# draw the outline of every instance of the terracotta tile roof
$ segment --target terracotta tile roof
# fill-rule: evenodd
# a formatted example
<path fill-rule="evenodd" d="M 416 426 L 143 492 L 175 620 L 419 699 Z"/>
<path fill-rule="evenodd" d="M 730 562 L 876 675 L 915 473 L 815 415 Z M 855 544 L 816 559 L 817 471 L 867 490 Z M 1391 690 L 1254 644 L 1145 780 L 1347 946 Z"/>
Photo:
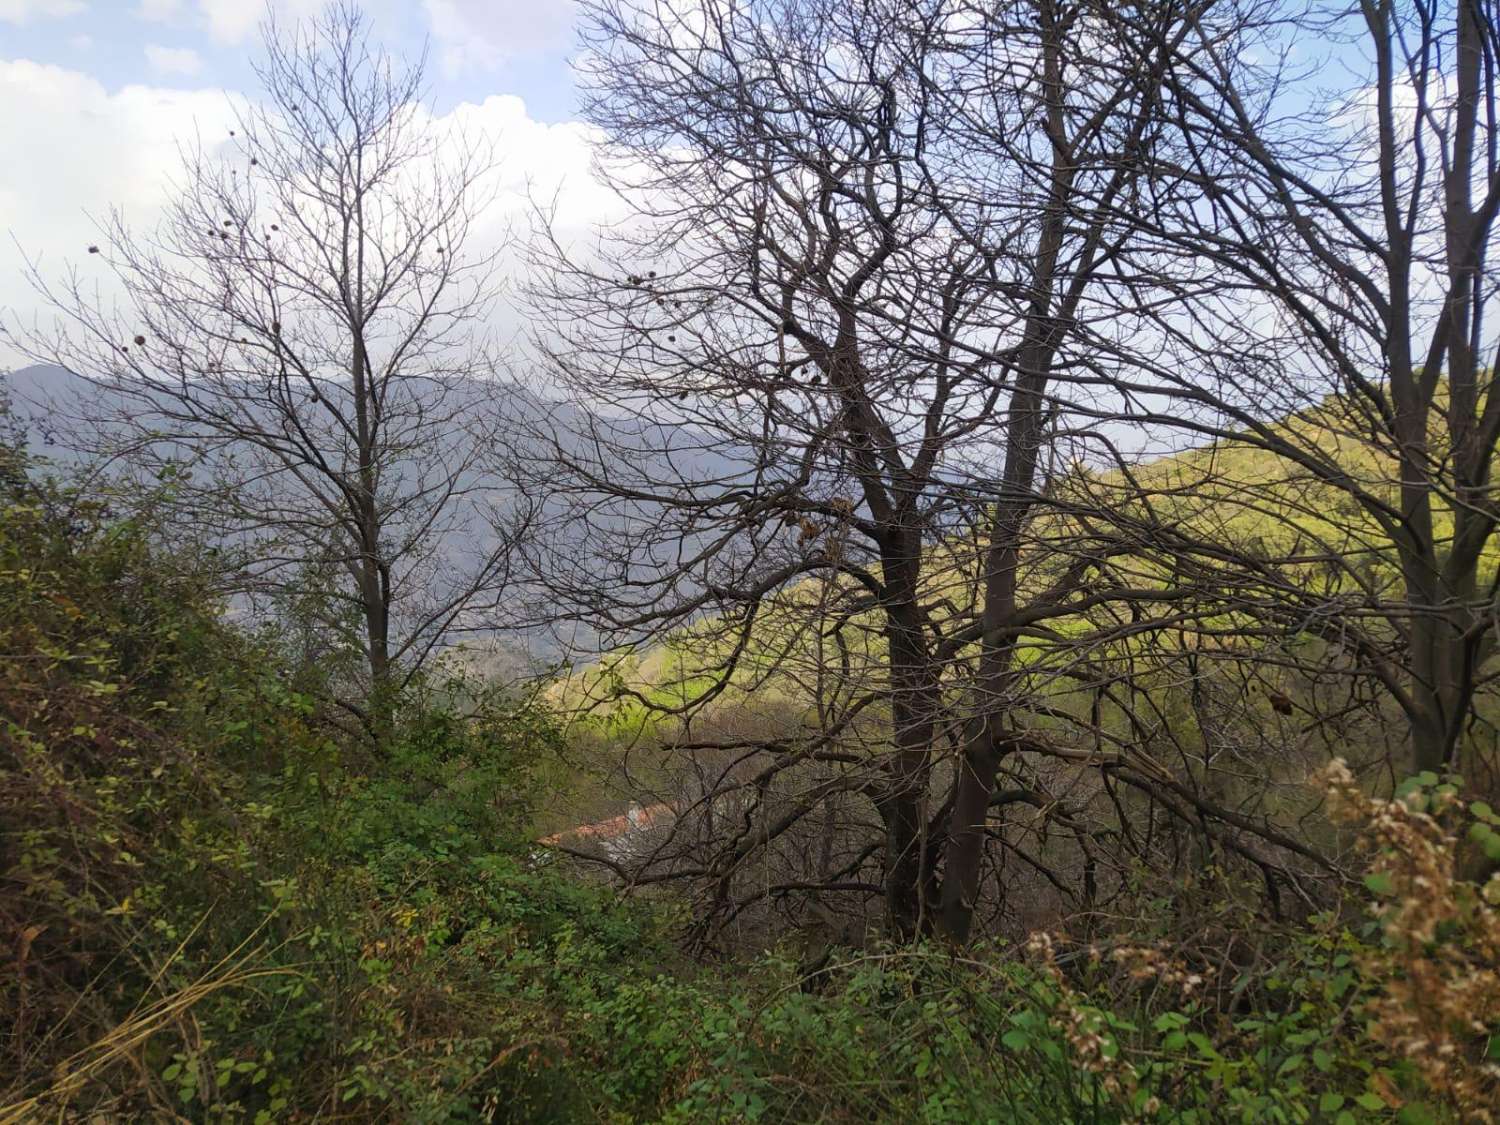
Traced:
<path fill-rule="evenodd" d="M 548 846 L 595 841 L 602 842 L 616 840 L 634 831 L 648 828 L 658 823 L 666 823 L 675 818 L 675 810 L 664 802 L 643 808 L 634 806 L 625 814 L 597 822 L 578 826 L 545 837 L 537 841 L 541 845 Z"/>

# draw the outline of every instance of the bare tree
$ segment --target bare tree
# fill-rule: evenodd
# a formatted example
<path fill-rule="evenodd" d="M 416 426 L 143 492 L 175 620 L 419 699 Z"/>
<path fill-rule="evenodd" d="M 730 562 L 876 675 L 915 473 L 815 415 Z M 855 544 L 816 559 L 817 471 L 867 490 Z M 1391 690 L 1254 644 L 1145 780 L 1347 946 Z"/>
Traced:
<path fill-rule="evenodd" d="M 1239 550 L 1240 559 L 1264 578 L 1263 603 L 1291 632 L 1319 638 L 1321 656 L 1376 684 L 1402 720 L 1411 766 L 1440 771 L 1458 761 L 1467 736 L 1496 718 L 1480 704 L 1494 681 L 1497 608 L 1495 450 L 1500 434 L 1494 245 L 1500 202 L 1500 158 L 1497 9 L 1485 0 L 1449 4 L 1364 0 L 1346 11 L 1255 1 L 1219 7 L 1177 46 L 1162 90 L 1179 134 L 1172 176 L 1192 189 L 1170 198 L 1144 198 L 1130 218 L 1151 240 L 1180 294 L 1149 331 L 1160 346 L 1128 382 L 1142 419 L 1215 440 L 1228 460 L 1236 449 L 1266 453 L 1289 501 L 1274 513 L 1244 476 L 1219 481 L 1218 502 L 1278 523 L 1277 565 Z"/>
<path fill-rule="evenodd" d="M 31 351 L 92 381 L 110 413 L 99 429 L 114 452 L 157 470 L 171 464 L 182 516 L 237 547 L 238 587 L 255 595 L 329 590 L 321 620 L 364 655 L 363 695 L 400 685 L 447 637 L 476 623 L 503 589 L 510 541 L 525 516 L 512 496 L 503 514 L 483 464 L 497 438 L 490 408 L 498 360 L 484 340 L 497 247 L 474 246 L 475 222 L 485 203 L 486 146 L 434 128 L 422 103 L 422 64 L 398 64 L 372 47 L 364 19 L 353 6 L 340 5 L 293 29 L 266 24 L 261 101 L 234 105 L 228 139 L 185 148 L 180 193 L 162 227 L 146 238 L 113 217 L 87 263 L 59 283 L 33 278 L 66 320 L 56 335 L 28 337 Z M 126 297 L 123 306 L 105 305 L 91 283 L 96 262 L 108 270 Z"/>
<path fill-rule="evenodd" d="M 1048 745 L 1024 730 L 1037 683 L 1014 665 L 1018 638 L 1077 611 L 1099 564 L 1118 548 L 1088 538 L 1082 553 L 1034 527 L 1056 446 L 1061 383 L 1082 403 L 1120 371 L 1124 333 L 1111 289 L 1128 263 L 1117 215 L 1133 192 L 1158 123 L 1155 98 L 1170 7 L 1119 15 L 1106 5 L 1025 2 L 984 9 L 962 3 L 708 2 L 677 8 L 612 0 L 588 7 L 588 115 L 608 141 L 602 165 L 637 213 L 595 252 L 579 253 L 553 240 L 540 251 L 536 302 L 549 316 L 543 346 L 560 381 L 596 407 L 583 426 L 537 454 L 562 516 L 554 543 L 534 560 L 554 601 L 626 642 L 687 625 L 695 682 L 669 699 L 634 692 L 638 705 L 688 719 L 678 751 L 716 756 L 697 807 L 731 827 L 707 861 L 679 852 L 660 877 L 690 872 L 712 888 L 709 910 L 736 911 L 735 876 L 778 841 L 803 841 L 811 817 L 858 796 L 880 820 L 880 884 L 895 932 L 908 937 L 932 928 L 939 906 L 949 933 L 966 935 L 1003 756 Z M 739 678 L 801 680 L 818 709 L 814 725 L 779 737 L 703 739 L 691 733 L 692 714 Z M 870 847 L 855 841 L 837 862 L 823 849 L 819 878 L 776 881 L 869 893 Z M 930 795 L 941 780 L 955 791 L 935 807 Z"/>

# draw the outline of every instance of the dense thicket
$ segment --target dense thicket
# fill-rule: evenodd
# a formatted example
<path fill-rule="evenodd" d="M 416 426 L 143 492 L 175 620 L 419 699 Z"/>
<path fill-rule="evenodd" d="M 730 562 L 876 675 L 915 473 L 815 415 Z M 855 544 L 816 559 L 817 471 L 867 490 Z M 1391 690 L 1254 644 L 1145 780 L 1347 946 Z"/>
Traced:
<path fill-rule="evenodd" d="M 279 1119 L 928 1120 L 1490 1120 L 1500 1097 L 1500 662 L 1494 234 L 1500 213 L 1500 42 L 1493 0 L 1318 5 L 1077 0 L 592 0 L 582 5 L 584 111 L 628 217 L 584 245 L 543 220 L 527 259 L 540 397 L 498 382 L 482 333 L 494 257 L 461 252 L 482 198 L 483 161 L 426 131 L 419 76 L 373 49 L 351 5 L 267 36 L 266 103 L 245 108 L 224 151 L 193 152 L 161 254 L 114 222 L 86 265 L 49 291 L 73 327 L 33 345 L 116 397 L 89 423 L 133 469 L 52 482 L 10 436 L 0 466 L 2 926 L 13 942 L 0 1121 L 43 1113 Z M 459 638 L 506 621 L 605 640 L 573 673 L 504 695 Z M 125 286 L 128 308 L 103 308 L 80 280 L 102 265 Z"/>
<path fill-rule="evenodd" d="M 1395 903 L 1384 928 L 1328 915 L 1307 930 L 1255 928 L 1208 873 L 1193 894 L 1231 948 L 1158 940 L 1173 929 L 1167 908 L 1133 941 L 1072 948 L 1038 938 L 1023 956 L 987 944 L 962 957 L 947 949 L 880 945 L 799 965 L 791 949 L 713 972 L 687 962 L 666 938 L 681 909 L 671 898 L 627 908 L 529 843 L 530 800 L 544 793 L 558 728 L 537 708 L 472 694 L 462 683 L 416 689 L 401 700 L 383 746 L 343 738 L 320 717 L 310 678 L 270 642 L 226 627 L 190 561 L 154 551 L 150 523 L 113 516 L 109 498 L 50 484 L 9 447 L 0 466 L 0 588 L 11 611 L 0 626 L 0 793 L 4 802 L 0 919 L 10 943 L 0 997 L 0 1119 L 523 1121 L 1062 1121 L 1367 1118 L 1402 1107 L 1404 1121 L 1446 1120 L 1446 1105 L 1481 1113 L 1494 1087 L 1476 1063 L 1485 1046 L 1462 1013 L 1499 997 L 1500 918 L 1472 883 L 1452 882 L 1453 841 L 1403 804 L 1383 810 L 1373 887 Z M 1425 785 L 1409 799 L 1449 820 L 1454 793 Z M 1407 1057 L 1419 1033 L 1438 1053 Z M 1345 774 L 1347 800 L 1364 801 Z"/>
<path fill-rule="evenodd" d="M 647 717 L 632 786 L 675 810 L 675 824 L 617 875 L 627 883 L 687 886 L 705 943 L 757 916 L 830 917 L 848 934 L 1016 934 L 1066 916 L 1082 927 L 1133 915 L 1137 869 L 1180 875 L 1210 861 L 1257 885 L 1270 918 L 1316 912 L 1349 873 L 1306 778 L 1337 755 L 1386 788 L 1416 768 L 1462 772 L 1477 796 L 1495 796 L 1495 515 L 1489 470 L 1500 416 L 1477 354 L 1496 347 L 1484 274 L 1500 188 L 1486 115 L 1495 103 L 1493 21 L 1415 4 L 1330 14 L 1270 3 L 1193 7 L 1020 0 L 982 10 L 948 0 L 852 5 L 825 0 L 705 0 L 688 12 L 621 0 L 586 6 L 585 114 L 600 132 L 602 173 L 632 206 L 630 219 L 586 247 L 543 238 L 533 253 L 538 348 L 562 391 L 597 408 L 514 454 L 514 473 L 558 501 L 525 545 L 544 614 L 598 628 L 622 650 L 583 676 L 591 703 Z M 1335 89 L 1282 48 L 1335 53 L 1357 76 Z M 660 461 L 631 455 L 647 429 L 662 434 Z"/>

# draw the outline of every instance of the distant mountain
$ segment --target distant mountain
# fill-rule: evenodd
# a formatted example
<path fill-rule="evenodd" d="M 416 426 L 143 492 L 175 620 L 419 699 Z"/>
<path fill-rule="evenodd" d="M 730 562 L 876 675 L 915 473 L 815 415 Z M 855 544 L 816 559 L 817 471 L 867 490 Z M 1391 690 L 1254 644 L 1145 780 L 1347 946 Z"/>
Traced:
<path fill-rule="evenodd" d="M 55 405 L 73 400 L 85 383 L 62 368 L 49 365 L 35 365 L 0 374 L 0 401 L 7 403 L 12 422 L 19 425 L 24 434 L 28 451 L 53 460 L 69 460 L 76 456 L 71 450 L 57 444 Z"/>
<path fill-rule="evenodd" d="M 569 454 L 587 446 L 590 426 L 606 425 L 614 437 L 639 451 L 630 461 L 637 469 L 654 465 L 688 483 L 734 476 L 737 461 L 688 428 L 645 424 L 633 420 L 596 417 L 572 404 L 545 400 L 511 383 L 473 382 L 474 409 L 496 409 L 509 417 L 517 448 L 529 444 L 538 454 L 554 440 Z M 0 374 L 0 397 L 8 400 L 12 423 L 23 431 L 27 450 L 66 471 L 91 460 L 83 419 L 113 418 L 134 407 L 134 400 L 56 366 L 36 365 Z M 536 620 L 534 608 L 520 627 L 469 631 L 463 647 L 473 665 L 507 679 L 523 668 L 554 663 L 568 652 L 584 655 L 596 650 L 595 632 L 586 623 L 570 622 L 562 630 Z M 478 525 L 449 531 L 438 552 L 457 561 L 465 554 L 494 547 L 494 529 Z M 595 530 L 622 531 L 633 516 L 615 513 L 594 520 Z M 514 488 L 497 479 L 493 502 L 502 512 L 514 499 Z M 540 590 L 524 587 L 517 589 L 517 599 L 544 605 Z M 561 503 L 554 503 L 542 512 L 543 523 L 562 519 Z"/>

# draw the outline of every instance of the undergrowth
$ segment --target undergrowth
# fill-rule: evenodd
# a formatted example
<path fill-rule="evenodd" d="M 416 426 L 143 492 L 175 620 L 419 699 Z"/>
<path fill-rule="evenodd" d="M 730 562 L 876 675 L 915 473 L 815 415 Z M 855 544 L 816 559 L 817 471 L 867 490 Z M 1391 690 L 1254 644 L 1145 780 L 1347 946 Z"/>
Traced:
<path fill-rule="evenodd" d="M 0 1122 L 58 1119 L 236 1121 L 862 1121 L 994 1122 L 1482 1120 L 1497 1100 L 1496 880 L 1482 887 L 1454 873 L 1460 829 L 1488 849 L 1498 820 L 1434 778 L 1420 779 L 1391 802 L 1370 802 L 1343 773 L 1331 779 L 1342 806 L 1370 833 L 1371 885 L 1348 910 L 1276 936 L 1277 956 L 1236 974 L 1208 956 L 1140 940 L 1085 947 L 1039 935 L 1028 949 L 912 947 L 848 951 L 809 977 L 779 953 L 735 965 L 693 966 L 674 949 L 672 901 L 628 902 L 546 861 L 529 839 L 560 736 L 546 710 L 465 684 L 425 680 L 400 699 L 389 734 L 375 746 L 324 721 L 318 670 L 291 666 L 274 641 L 231 628 L 191 561 L 154 550 L 149 520 L 112 513 L 109 501 L 46 483 L 12 450 L 0 466 L 0 861 L 0 927 L 7 952 L 0 980 Z"/>

